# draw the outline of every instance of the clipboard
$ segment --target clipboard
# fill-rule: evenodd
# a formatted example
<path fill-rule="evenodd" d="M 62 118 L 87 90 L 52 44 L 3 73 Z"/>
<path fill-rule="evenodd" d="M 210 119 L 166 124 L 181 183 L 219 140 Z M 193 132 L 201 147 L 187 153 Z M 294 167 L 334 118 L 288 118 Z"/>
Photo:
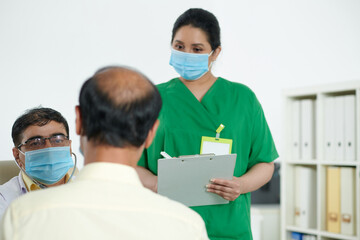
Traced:
<path fill-rule="evenodd" d="M 171 199 L 182 203 L 187 206 L 196 206 L 222 204 L 227 204 L 229 201 L 214 193 L 206 192 L 206 185 L 210 183 L 210 179 L 215 178 L 219 178 L 231 180 L 233 177 L 236 159 L 236 154 L 219 155 L 208 154 L 204 155 L 198 155 L 182 156 L 178 158 L 165 159 L 158 159 L 158 193 Z"/>

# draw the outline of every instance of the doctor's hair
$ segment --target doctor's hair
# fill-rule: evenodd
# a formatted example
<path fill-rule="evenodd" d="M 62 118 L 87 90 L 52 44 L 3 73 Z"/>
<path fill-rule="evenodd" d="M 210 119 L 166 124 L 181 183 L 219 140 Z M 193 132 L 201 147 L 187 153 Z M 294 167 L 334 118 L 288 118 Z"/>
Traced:
<path fill-rule="evenodd" d="M 23 137 L 22 135 L 27 128 L 31 126 L 43 126 L 47 124 L 51 121 L 57 122 L 63 125 L 67 135 L 69 138 L 69 129 L 68 124 L 65 118 L 57 111 L 50 108 L 38 107 L 30 109 L 26 110 L 24 114 L 17 118 L 12 127 L 12 136 L 13 142 L 15 147 L 22 143 L 21 142 Z"/>
<path fill-rule="evenodd" d="M 172 43 L 177 32 L 181 27 L 190 25 L 191 26 L 200 29 L 206 33 L 208 40 L 211 46 L 212 50 L 214 50 L 221 45 L 220 36 L 220 27 L 217 19 L 214 14 L 210 13 L 210 12 L 200 8 L 192 8 L 189 9 L 179 16 L 173 26 L 171 42 Z"/>
<path fill-rule="evenodd" d="M 86 136 L 88 141 L 92 141 L 96 145 L 101 145 L 119 147 L 126 147 L 131 146 L 140 147 L 145 141 L 151 128 L 157 119 L 162 105 L 162 101 L 158 90 L 154 84 L 144 75 L 137 71 L 127 67 L 117 66 L 109 66 L 99 70 L 83 84 L 80 92 L 79 101 L 79 106 L 82 126 L 81 135 Z"/>

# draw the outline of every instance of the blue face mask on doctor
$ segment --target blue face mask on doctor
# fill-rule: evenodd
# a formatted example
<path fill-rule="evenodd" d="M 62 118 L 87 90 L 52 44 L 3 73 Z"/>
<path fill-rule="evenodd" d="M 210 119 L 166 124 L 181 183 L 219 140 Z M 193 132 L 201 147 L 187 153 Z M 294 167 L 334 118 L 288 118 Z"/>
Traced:
<path fill-rule="evenodd" d="M 209 62 L 209 56 L 213 53 L 207 54 L 199 54 L 189 53 L 178 51 L 174 49 L 171 50 L 171 55 L 169 64 L 174 67 L 175 71 L 182 77 L 187 80 L 196 80 L 203 76 L 203 75 L 209 71 L 208 60 Z"/>
<path fill-rule="evenodd" d="M 27 175 L 36 180 L 42 183 L 49 185 L 53 184 L 59 181 L 63 178 L 70 168 L 75 167 L 70 153 L 70 149 L 69 145 L 64 147 L 53 147 L 36 150 L 25 152 L 25 171 Z"/>

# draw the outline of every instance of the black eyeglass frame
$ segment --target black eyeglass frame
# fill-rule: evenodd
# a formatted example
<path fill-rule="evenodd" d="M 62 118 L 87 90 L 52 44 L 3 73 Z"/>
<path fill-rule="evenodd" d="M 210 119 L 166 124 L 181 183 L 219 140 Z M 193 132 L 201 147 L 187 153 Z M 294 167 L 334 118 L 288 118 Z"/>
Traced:
<path fill-rule="evenodd" d="M 50 137 L 45 138 L 43 137 L 34 137 L 30 138 L 23 143 L 22 143 L 17 146 L 17 150 L 18 148 L 21 152 L 21 149 L 19 149 L 23 146 L 27 147 L 26 146 L 26 144 L 30 141 L 36 139 L 41 139 L 41 140 L 44 144 L 47 139 L 50 141 L 51 144 L 51 139 L 53 139 L 59 136 L 61 136 L 65 137 L 65 140 L 69 140 L 69 137 L 63 134 L 57 134 L 55 135 L 54 135 Z"/>

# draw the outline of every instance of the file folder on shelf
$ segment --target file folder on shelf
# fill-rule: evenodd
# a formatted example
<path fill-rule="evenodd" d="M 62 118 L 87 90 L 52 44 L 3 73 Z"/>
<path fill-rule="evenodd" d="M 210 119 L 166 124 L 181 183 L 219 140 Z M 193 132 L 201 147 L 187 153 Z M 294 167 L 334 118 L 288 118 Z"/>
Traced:
<path fill-rule="evenodd" d="M 311 99 L 303 99 L 305 100 L 301 100 L 301 107 L 300 105 L 301 113 L 301 143 L 302 141 L 301 148 L 301 156 L 303 160 L 311 160 L 315 158 L 315 101 Z"/>
<path fill-rule="evenodd" d="M 300 126 L 300 100 L 296 100 L 292 102 L 292 143 L 292 148 L 291 146 L 292 152 L 292 160 L 297 160 L 301 159 L 301 154 L 300 156 L 301 150 L 301 144 L 300 137 L 301 139 L 300 131 L 301 133 Z"/>
<path fill-rule="evenodd" d="M 345 155 L 344 160 L 347 161 L 355 161 L 356 149 L 355 135 L 356 131 L 355 118 L 356 118 L 355 111 L 355 96 L 353 95 L 348 95 L 344 96 L 344 119 L 345 123 L 344 125 L 345 129 L 344 133 L 344 141 Z"/>
<path fill-rule="evenodd" d="M 316 173 L 315 169 L 310 167 L 300 166 L 295 166 L 295 224 L 297 227 L 308 228 L 316 228 Z"/>
<path fill-rule="evenodd" d="M 334 117 L 335 119 L 335 113 L 334 108 L 335 106 L 334 101 L 335 103 L 334 97 L 328 97 L 324 99 L 324 157 L 326 161 L 334 161 L 335 159 L 335 122 Z"/>
<path fill-rule="evenodd" d="M 303 236 L 302 240 L 316 240 L 317 239 L 316 236 L 312 235 L 303 235 Z"/>
<path fill-rule="evenodd" d="M 344 159 L 345 154 L 344 143 L 344 131 L 345 127 L 344 116 L 345 111 L 344 110 L 344 96 L 339 96 L 335 97 L 335 109 L 334 107 L 335 113 L 335 118 L 334 116 L 335 122 L 335 157 L 337 161 L 343 161 Z"/>
<path fill-rule="evenodd" d="M 340 198 L 341 222 L 341 234 L 351 235 L 355 235 L 355 221 L 356 223 L 355 214 L 355 180 L 355 168 L 351 167 L 341 167 L 340 174 Z"/>
<path fill-rule="evenodd" d="M 327 213 L 326 220 L 326 227 L 327 231 L 335 233 L 340 233 L 340 168 L 338 167 L 327 167 L 326 186 L 326 215 Z"/>
<path fill-rule="evenodd" d="M 302 240 L 303 238 L 303 234 L 301 233 L 296 232 L 292 232 L 291 235 L 291 240 Z"/>

